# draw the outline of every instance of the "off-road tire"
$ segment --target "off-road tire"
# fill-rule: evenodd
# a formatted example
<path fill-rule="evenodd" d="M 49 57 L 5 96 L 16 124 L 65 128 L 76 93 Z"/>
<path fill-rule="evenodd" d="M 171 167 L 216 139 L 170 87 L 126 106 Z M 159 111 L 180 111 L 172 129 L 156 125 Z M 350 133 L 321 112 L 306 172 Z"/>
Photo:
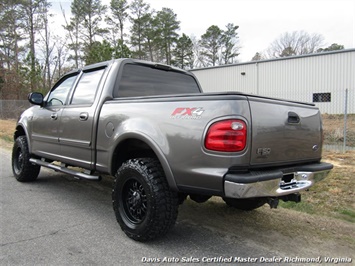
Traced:
<path fill-rule="evenodd" d="M 115 176 L 115 180 L 112 193 L 113 207 L 117 220 L 125 234 L 132 239 L 139 241 L 144 241 L 151 240 L 164 235 L 173 227 L 176 221 L 178 212 L 178 197 L 177 193 L 170 190 L 163 170 L 158 160 L 151 158 L 140 158 L 126 161 L 118 170 Z"/>
<path fill-rule="evenodd" d="M 246 211 L 250 211 L 258 208 L 264 205 L 267 201 L 263 198 L 257 198 L 243 199 L 227 198 L 223 198 L 223 199 L 228 206 L 241 210 Z"/>
<path fill-rule="evenodd" d="M 40 166 L 32 164 L 29 160 L 31 156 L 29 152 L 27 139 L 26 136 L 19 136 L 15 141 L 13 148 L 12 155 L 12 170 L 15 177 L 19 182 L 28 182 L 36 180 L 39 174 L 40 170 Z"/>

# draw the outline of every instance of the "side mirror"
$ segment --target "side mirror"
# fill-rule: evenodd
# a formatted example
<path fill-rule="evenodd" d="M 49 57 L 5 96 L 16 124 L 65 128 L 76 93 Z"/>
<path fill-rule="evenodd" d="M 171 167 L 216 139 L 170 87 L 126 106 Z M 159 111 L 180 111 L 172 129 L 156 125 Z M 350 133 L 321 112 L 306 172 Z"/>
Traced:
<path fill-rule="evenodd" d="M 42 105 L 43 103 L 43 98 L 44 100 L 43 94 L 37 92 L 33 92 L 28 95 L 28 99 L 31 104 L 38 105 Z"/>

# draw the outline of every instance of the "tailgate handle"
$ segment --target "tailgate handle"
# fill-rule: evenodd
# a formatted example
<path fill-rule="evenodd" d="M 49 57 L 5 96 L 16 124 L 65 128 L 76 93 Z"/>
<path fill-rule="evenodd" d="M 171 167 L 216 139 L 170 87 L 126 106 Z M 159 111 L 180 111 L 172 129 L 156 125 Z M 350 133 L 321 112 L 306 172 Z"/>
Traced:
<path fill-rule="evenodd" d="M 292 112 L 289 112 L 288 115 L 288 123 L 293 124 L 298 124 L 300 122 L 300 118 L 299 117 L 296 113 Z"/>

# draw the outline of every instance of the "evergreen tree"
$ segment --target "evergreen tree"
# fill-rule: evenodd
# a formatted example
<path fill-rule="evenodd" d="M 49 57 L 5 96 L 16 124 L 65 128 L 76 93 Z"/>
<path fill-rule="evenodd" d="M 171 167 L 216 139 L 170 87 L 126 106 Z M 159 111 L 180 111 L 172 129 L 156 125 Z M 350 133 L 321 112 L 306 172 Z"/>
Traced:
<path fill-rule="evenodd" d="M 95 48 L 93 44 L 95 43 L 98 36 L 104 36 L 102 35 L 108 31 L 100 26 L 102 18 L 106 11 L 106 6 L 101 5 L 101 0 L 74 0 L 71 5 L 71 9 L 73 16 L 71 22 L 72 25 L 78 29 L 79 37 L 82 40 L 84 48 L 84 52 L 85 62 L 91 52 L 90 50 Z"/>
<path fill-rule="evenodd" d="M 20 5 L 21 1 L 17 0 L 12 1 L 1 1 L 0 4 L 0 99 L 18 99 L 22 98 L 21 85 L 21 77 L 19 72 L 21 63 L 20 59 L 25 47 L 20 45 L 24 38 L 24 29 L 23 18 L 25 17 L 22 6 Z"/>
<path fill-rule="evenodd" d="M 172 9 L 167 8 L 163 8 L 161 11 L 157 12 L 156 19 L 155 17 L 156 22 L 157 34 L 156 34 L 159 45 L 163 52 L 164 50 L 165 59 L 165 63 L 169 65 L 171 64 L 172 54 L 172 49 L 178 38 L 177 30 L 181 29 L 180 28 L 180 23 L 177 19 L 177 15 L 173 11 Z"/>
<path fill-rule="evenodd" d="M 142 46 L 142 50 L 144 55 L 143 59 L 149 60 L 153 62 L 154 61 L 160 61 L 161 56 L 161 52 L 159 50 L 159 46 L 157 34 L 157 22 L 155 18 L 153 13 L 146 13 L 142 18 L 143 40 Z"/>
<path fill-rule="evenodd" d="M 127 0 L 111 0 L 110 4 L 111 16 L 106 17 L 106 22 L 110 25 L 111 37 L 111 41 L 115 50 L 119 50 L 123 47 L 124 43 L 124 26 L 126 21 L 129 17 L 128 11 L 129 7 Z M 119 30 L 119 37 L 117 31 L 117 30 Z"/>
<path fill-rule="evenodd" d="M 83 57 L 81 54 L 82 47 L 82 43 L 80 40 L 80 26 L 81 20 L 79 16 L 75 16 L 70 19 L 70 23 L 68 22 L 64 11 L 62 7 L 61 7 L 64 19 L 66 24 L 63 29 L 67 30 L 67 31 L 70 41 L 71 42 L 67 44 L 68 48 L 74 52 L 74 56 L 72 53 L 68 58 L 68 60 L 74 60 L 74 67 L 78 69 L 80 65 L 81 67 L 81 62 Z"/>
<path fill-rule="evenodd" d="M 200 45 L 202 50 L 201 54 L 204 58 L 204 60 L 208 66 L 214 66 L 219 65 L 222 42 L 222 31 L 218 26 L 214 25 L 212 25 L 207 29 L 206 33 L 201 36 Z"/>
<path fill-rule="evenodd" d="M 147 16 L 150 12 L 150 5 L 144 2 L 144 0 L 133 0 L 130 6 L 131 14 L 130 19 L 132 24 L 131 31 L 131 44 L 134 50 L 132 53 L 132 57 L 140 59 L 144 59 L 145 55 L 143 48 L 144 42 L 146 37 L 147 27 L 146 28 L 147 22 Z"/>
<path fill-rule="evenodd" d="M 130 58 L 132 54 L 132 53 L 128 47 L 128 46 L 124 44 L 121 40 L 118 40 L 118 44 L 113 49 L 113 58 L 117 58 L 115 59 L 122 58 Z"/>
<path fill-rule="evenodd" d="M 240 26 L 236 26 L 232 23 L 228 23 L 226 27 L 227 29 L 222 34 L 222 38 L 221 43 L 222 41 L 222 56 L 223 64 L 228 64 L 235 63 L 235 58 L 239 55 L 238 51 L 239 47 L 237 47 L 238 39 L 238 33 L 236 32 L 239 27 Z"/>
<path fill-rule="evenodd" d="M 316 51 L 319 52 L 324 52 L 333 51 L 340 50 L 344 49 L 344 45 L 340 45 L 336 43 L 333 43 L 333 44 L 326 48 L 321 48 Z"/>
<path fill-rule="evenodd" d="M 104 39 L 102 43 L 97 41 L 92 44 L 90 50 L 87 51 L 86 59 L 86 63 L 88 64 L 92 64 L 104 61 L 111 60 L 114 50 L 111 46 L 110 43 L 105 40 Z"/>
<path fill-rule="evenodd" d="M 177 41 L 176 46 L 173 52 L 174 59 L 172 60 L 172 64 L 182 69 L 189 69 L 193 68 L 194 61 L 193 44 L 192 40 L 186 35 L 184 33 Z"/>
<path fill-rule="evenodd" d="M 9 70 L 13 69 L 18 72 L 19 66 L 19 54 L 23 49 L 19 43 L 24 39 L 23 34 L 23 26 L 22 19 L 24 15 L 19 5 L 20 1 L 1 1 L 0 6 L 0 64 L 4 67 Z"/>

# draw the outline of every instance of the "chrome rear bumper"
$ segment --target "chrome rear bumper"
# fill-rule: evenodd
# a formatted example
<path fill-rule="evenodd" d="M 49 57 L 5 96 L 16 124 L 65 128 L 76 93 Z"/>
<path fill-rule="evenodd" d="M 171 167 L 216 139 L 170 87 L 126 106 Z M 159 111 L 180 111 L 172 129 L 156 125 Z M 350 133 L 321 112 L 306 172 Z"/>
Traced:
<path fill-rule="evenodd" d="M 232 198 L 244 198 L 267 197 L 278 197 L 296 193 L 308 189 L 315 183 L 325 178 L 333 167 L 333 164 L 323 163 L 314 164 L 296 167 L 291 169 L 282 169 L 244 173 L 242 174 L 237 174 L 229 173 L 225 175 L 224 188 L 225 197 Z"/>

